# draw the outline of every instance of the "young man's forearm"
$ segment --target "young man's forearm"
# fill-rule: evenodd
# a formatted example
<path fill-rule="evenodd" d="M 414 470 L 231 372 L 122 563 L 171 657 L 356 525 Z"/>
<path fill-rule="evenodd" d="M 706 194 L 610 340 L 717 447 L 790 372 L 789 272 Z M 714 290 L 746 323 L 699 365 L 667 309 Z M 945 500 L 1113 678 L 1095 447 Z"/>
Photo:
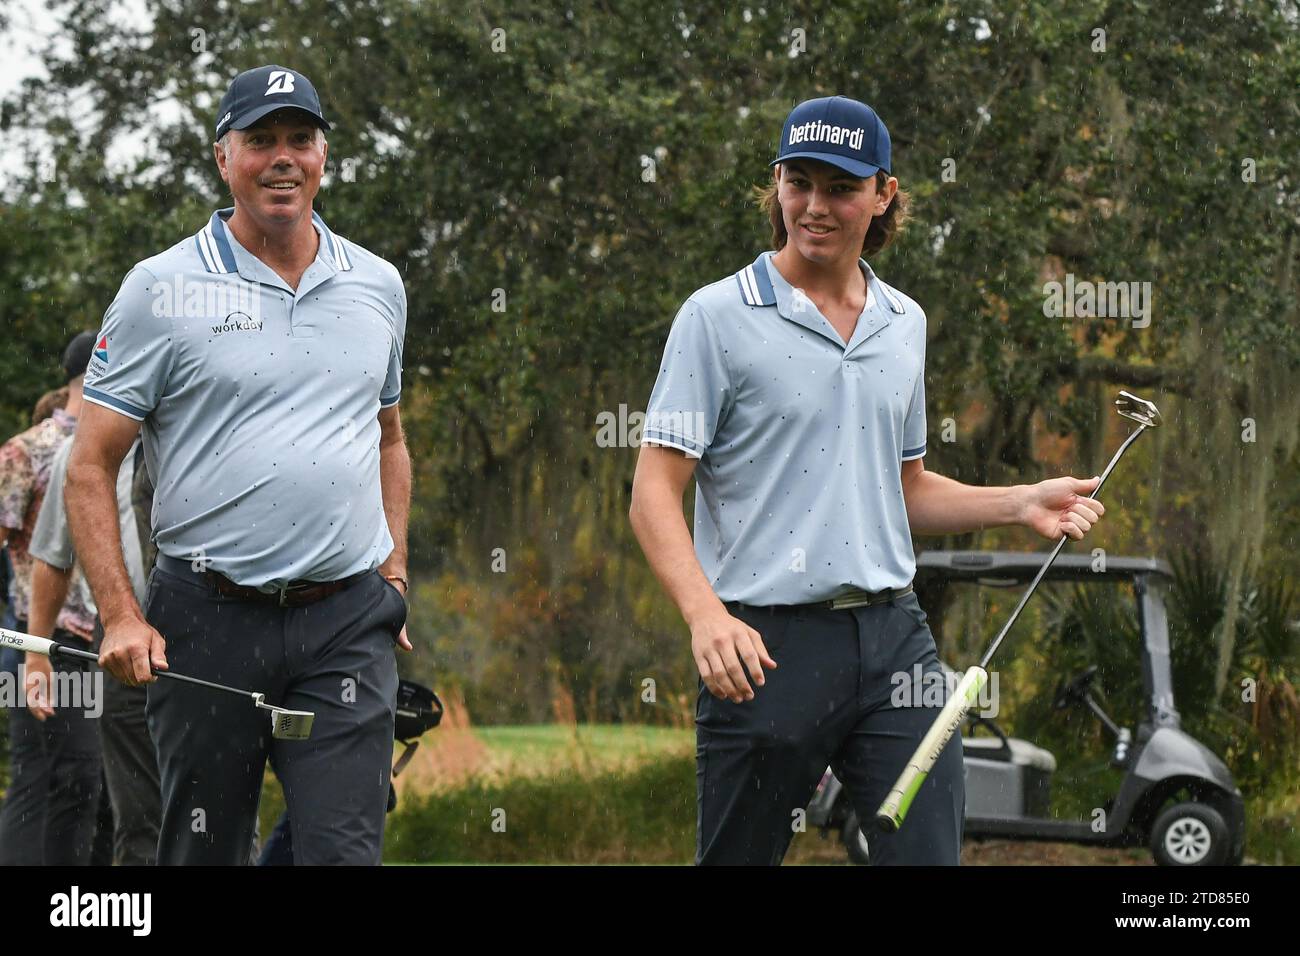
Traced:
<path fill-rule="evenodd" d="M 116 494 L 116 468 L 112 475 L 94 463 L 78 463 L 74 449 L 73 459 L 69 464 L 66 481 L 65 500 L 68 521 L 78 559 L 95 599 L 102 622 L 107 628 L 120 621 L 132 619 L 144 621 L 144 616 L 136 599 L 126 567 L 122 549 L 120 520 Z"/>
<path fill-rule="evenodd" d="M 653 571 L 670 598 L 674 601 L 688 626 L 702 614 L 721 609 L 722 605 L 712 588 L 699 563 L 682 511 L 680 499 L 674 500 L 671 490 L 652 486 L 642 489 L 634 497 L 629 517 L 636 537 Z"/>
<path fill-rule="evenodd" d="M 1021 523 L 1024 504 L 1024 486 L 986 487 L 966 485 L 934 472 L 921 471 L 903 486 L 908 520 L 912 533 L 920 535 L 938 535 L 970 532 L 992 527 Z"/>
<path fill-rule="evenodd" d="M 47 638 L 52 637 L 57 624 L 58 615 L 66 602 L 71 580 L 71 571 L 57 568 L 39 559 L 34 559 L 33 566 L 31 596 L 28 623 L 28 632 L 35 636 Z"/>
<path fill-rule="evenodd" d="M 408 527 L 412 482 L 410 456 L 405 443 L 403 438 L 380 448 L 380 469 L 381 491 L 385 515 L 394 545 L 393 550 L 381 567 L 383 572 L 407 577 L 408 555 Z"/>

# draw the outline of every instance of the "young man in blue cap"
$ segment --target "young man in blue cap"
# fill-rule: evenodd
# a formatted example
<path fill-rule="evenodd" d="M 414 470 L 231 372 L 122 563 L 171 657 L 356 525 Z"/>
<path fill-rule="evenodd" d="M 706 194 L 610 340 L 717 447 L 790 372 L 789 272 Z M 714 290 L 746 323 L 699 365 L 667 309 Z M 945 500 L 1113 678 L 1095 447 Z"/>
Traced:
<path fill-rule="evenodd" d="M 828 764 L 846 785 L 860 819 L 869 820 L 938 712 L 937 707 L 898 707 L 891 700 L 898 676 L 939 671 L 935 643 L 911 586 L 915 563 L 910 534 L 946 534 L 1005 524 L 1023 524 L 1047 538 L 1082 538 L 1104 511 L 1086 495 L 1097 482 L 1066 477 L 1005 488 L 967 486 L 925 470 L 925 314 L 915 301 L 880 280 L 865 260 L 893 240 L 907 210 L 891 170 L 890 134 L 870 106 L 839 96 L 803 102 L 786 120 L 765 207 L 771 216 L 774 248 L 738 273 L 692 293 L 675 318 L 648 408 L 633 490 L 631 522 L 648 560 L 692 631 L 692 650 L 701 678 L 697 709 L 698 863 L 779 864 L 799 818 Z M 960 743 L 946 749 L 910 809 L 908 825 L 895 834 L 871 836 L 871 860 L 881 864 L 958 864 L 965 804 Z M 692 476 L 697 481 L 694 542 L 682 516 L 682 495 Z"/>
<path fill-rule="evenodd" d="M 216 212 L 198 234 L 132 268 L 109 309 L 86 377 L 86 414 L 68 467 L 67 496 L 72 534 L 104 622 L 100 664 L 129 686 L 148 684 L 147 719 L 157 749 L 163 801 L 158 863 L 240 864 L 246 861 L 267 757 L 285 789 L 298 859 L 304 863 L 378 864 L 381 857 L 397 684 L 394 644 L 410 649 L 405 632 L 406 538 L 411 470 L 398 413 L 407 298 L 395 267 L 330 230 L 312 208 L 327 154 L 320 100 L 306 76 L 281 66 L 264 66 L 236 76 L 216 113 L 214 156 L 235 206 Z M 143 610 L 134 598 L 123 560 L 114 485 L 120 462 L 141 429 L 146 465 L 155 485 L 152 528 L 158 551 Z M 169 665 L 184 674 L 262 692 L 270 703 L 316 713 L 309 741 L 273 740 L 265 713 L 238 697 L 153 677 Z"/>

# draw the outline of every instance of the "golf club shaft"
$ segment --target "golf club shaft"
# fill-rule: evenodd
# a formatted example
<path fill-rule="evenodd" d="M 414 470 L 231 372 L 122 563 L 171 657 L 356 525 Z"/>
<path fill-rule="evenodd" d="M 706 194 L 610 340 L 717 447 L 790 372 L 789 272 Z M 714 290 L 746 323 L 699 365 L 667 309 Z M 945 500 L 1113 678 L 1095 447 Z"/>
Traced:
<path fill-rule="evenodd" d="M 1004 638 L 1008 634 L 1040 582 L 1069 539 L 1068 534 L 1063 534 L 1042 565 L 1011 615 L 989 647 L 978 665 L 986 670 Z M 1144 431 L 1146 426 L 1140 426 L 1129 436 L 1116 452 L 1101 475 L 1098 484 L 1089 496 L 1095 499 L 1099 499 L 1101 488 L 1126 450 L 1138 436 Z"/>
<path fill-rule="evenodd" d="M 978 665 L 969 669 L 925 736 L 876 813 L 877 826 L 887 832 L 895 832 L 900 828 L 915 797 L 944 748 L 960 727 L 988 679 L 987 668 L 1002 641 L 1009 632 L 1039 583 L 1069 538 L 1063 534 L 1041 567 L 1010 617 L 989 648 Z M 1125 440 L 1110 461 L 1091 495 L 1095 498 L 1124 453 L 1147 426 L 1139 423 L 1139 427 Z"/>
<path fill-rule="evenodd" d="M 25 633 L 0 629 L 0 643 L 22 650 L 43 654 L 52 657 L 60 655 L 86 660 L 97 663 L 99 658 L 98 654 Z M 154 676 L 195 684 L 245 697 L 256 699 L 256 695 L 252 692 L 242 690 L 212 682 L 168 671 L 152 670 Z"/>

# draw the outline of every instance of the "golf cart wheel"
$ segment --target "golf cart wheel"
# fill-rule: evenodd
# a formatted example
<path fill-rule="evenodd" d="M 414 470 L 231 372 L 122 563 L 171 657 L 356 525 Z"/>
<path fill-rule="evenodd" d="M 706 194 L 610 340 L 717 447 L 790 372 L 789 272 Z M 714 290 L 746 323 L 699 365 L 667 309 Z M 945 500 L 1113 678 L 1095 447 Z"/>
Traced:
<path fill-rule="evenodd" d="M 856 813 L 851 811 L 842 828 L 841 837 L 851 862 L 856 865 L 869 865 L 869 855 L 867 839 L 860 826 Z"/>
<path fill-rule="evenodd" d="M 1152 830 L 1151 847 L 1156 863 L 1163 866 L 1220 866 L 1226 863 L 1231 849 L 1228 828 L 1221 814 L 1210 805 L 1194 802 L 1184 802 L 1170 807 L 1160 814 Z"/>

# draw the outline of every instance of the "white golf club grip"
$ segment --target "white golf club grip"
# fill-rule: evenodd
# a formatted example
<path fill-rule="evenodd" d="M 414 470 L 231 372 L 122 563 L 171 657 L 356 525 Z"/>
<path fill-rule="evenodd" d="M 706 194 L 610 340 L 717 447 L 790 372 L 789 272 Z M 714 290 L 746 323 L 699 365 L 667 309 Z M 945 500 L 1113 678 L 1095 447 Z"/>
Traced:
<path fill-rule="evenodd" d="M 51 639 L 41 638 L 20 632 L 0 628 L 0 647 L 10 647 L 20 650 L 38 653 L 48 656 L 55 642 Z"/>
<path fill-rule="evenodd" d="M 916 794 L 948 742 L 961 725 L 988 680 L 988 673 L 977 665 L 968 669 L 918 747 L 876 814 L 877 825 L 888 833 L 899 829 Z"/>

